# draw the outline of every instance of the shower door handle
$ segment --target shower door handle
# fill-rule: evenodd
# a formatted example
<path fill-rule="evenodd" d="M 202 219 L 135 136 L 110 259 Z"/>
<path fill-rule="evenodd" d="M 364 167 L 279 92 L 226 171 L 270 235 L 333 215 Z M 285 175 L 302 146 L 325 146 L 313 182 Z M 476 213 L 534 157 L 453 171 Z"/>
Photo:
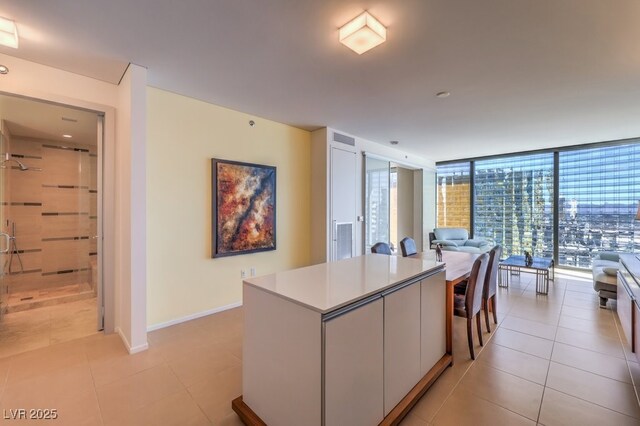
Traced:
<path fill-rule="evenodd" d="M 10 245 L 10 235 L 5 233 L 0 233 L 0 237 L 4 237 L 5 238 L 6 248 L 1 250 L 0 249 L 0 253 L 9 253 Z"/>

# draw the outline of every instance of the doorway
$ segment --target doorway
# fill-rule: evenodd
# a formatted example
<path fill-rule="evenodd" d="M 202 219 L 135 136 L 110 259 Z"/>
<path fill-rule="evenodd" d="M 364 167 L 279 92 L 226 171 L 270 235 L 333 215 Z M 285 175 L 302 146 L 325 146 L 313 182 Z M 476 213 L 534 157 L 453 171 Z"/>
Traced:
<path fill-rule="evenodd" d="M 101 182 L 100 175 L 102 118 L 98 113 L 9 95 L 0 95 L 0 238 L 0 358 L 96 333 L 102 329 L 102 284 L 99 268 L 101 250 L 99 237 Z"/>
<path fill-rule="evenodd" d="M 422 251 L 423 219 L 423 169 L 410 166 L 372 155 L 366 153 L 364 168 L 365 195 L 364 199 L 365 209 L 365 226 L 364 253 L 370 253 L 371 246 L 378 242 L 387 242 L 395 253 L 399 250 L 399 242 L 405 237 L 409 237 L 415 240 L 417 247 Z"/>

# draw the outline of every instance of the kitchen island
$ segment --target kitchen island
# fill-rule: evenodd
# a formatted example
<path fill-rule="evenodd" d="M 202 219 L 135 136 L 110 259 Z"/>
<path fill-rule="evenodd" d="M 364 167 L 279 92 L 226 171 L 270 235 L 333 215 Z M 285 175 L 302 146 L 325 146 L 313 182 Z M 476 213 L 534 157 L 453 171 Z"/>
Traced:
<path fill-rule="evenodd" d="M 437 378 L 452 363 L 452 356 L 446 352 L 445 277 L 443 264 L 435 261 L 371 254 L 245 280 L 243 284 L 244 326 L 243 359 L 243 394 L 232 402 L 233 407 L 245 424 L 292 425 L 360 425 L 397 424 Z"/>

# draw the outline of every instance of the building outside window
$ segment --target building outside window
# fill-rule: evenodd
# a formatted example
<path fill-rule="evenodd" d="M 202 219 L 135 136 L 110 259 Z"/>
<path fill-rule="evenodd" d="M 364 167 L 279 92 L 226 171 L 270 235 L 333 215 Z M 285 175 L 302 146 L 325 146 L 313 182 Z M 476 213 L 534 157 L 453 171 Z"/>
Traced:
<path fill-rule="evenodd" d="M 553 257 L 553 174 L 554 162 L 553 153 L 540 154 L 475 161 L 474 186 L 474 237 L 487 239 L 503 246 L 503 256 L 514 254 L 524 254 L 525 249 L 535 256 L 546 257 Z"/>
<path fill-rule="evenodd" d="M 562 265 L 586 268 L 590 267 L 592 257 L 597 253 L 603 251 L 630 252 L 640 251 L 640 228 L 634 219 L 638 208 L 638 196 L 640 192 L 640 144 L 630 144 L 569 151 L 559 153 L 559 242 L 558 263 Z"/>
<path fill-rule="evenodd" d="M 437 171 L 437 227 L 457 227 L 464 228 L 471 232 L 470 219 L 470 162 L 458 163 L 438 166 Z"/>
<path fill-rule="evenodd" d="M 635 221 L 640 195 L 640 142 L 631 142 L 550 150 L 533 154 L 512 155 L 441 164 L 437 166 L 437 227 L 460 227 L 468 229 L 475 238 L 485 238 L 503 246 L 503 256 L 531 251 L 537 257 L 553 257 L 557 249 L 557 265 L 589 269 L 593 257 L 601 251 L 640 252 L 640 221 Z M 557 232 L 554 232 L 554 209 L 557 209 Z"/>

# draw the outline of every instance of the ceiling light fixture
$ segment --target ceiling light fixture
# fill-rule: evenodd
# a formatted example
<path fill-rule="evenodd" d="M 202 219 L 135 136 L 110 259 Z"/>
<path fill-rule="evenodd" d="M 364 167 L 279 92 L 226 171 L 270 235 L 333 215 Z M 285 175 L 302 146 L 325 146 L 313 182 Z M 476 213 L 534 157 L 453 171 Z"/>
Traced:
<path fill-rule="evenodd" d="M 445 98 L 450 96 L 450 92 L 446 91 L 437 92 L 435 96 L 439 98 Z"/>
<path fill-rule="evenodd" d="M 0 74 L 8 74 L 9 71 L 8 67 L 4 65 L 0 65 Z"/>
<path fill-rule="evenodd" d="M 398 145 L 399 143 L 399 141 L 395 140 L 390 141 L 390 144 L 393 145 Z"/>
<path fill-rule="evenodd" d="M 371 49 L 386 41 L 386 28 L 374 17 L 366 11 L 339 29 L 339 34 L 340 42 L 357 53 L 362 54 Z"/>
<path fill-rule="evenodd" d="M 72 138 L 72 135 L 68 134 L 63 134 L 62 136 L 65 138 Z"/>
<path fill-rule="evenodd" d="M 14 21 L 6 18 L 0 17 L 0 45 L 2 45 L 13 48 L 18 48 L 18 36 L 17 27 Z"/>

